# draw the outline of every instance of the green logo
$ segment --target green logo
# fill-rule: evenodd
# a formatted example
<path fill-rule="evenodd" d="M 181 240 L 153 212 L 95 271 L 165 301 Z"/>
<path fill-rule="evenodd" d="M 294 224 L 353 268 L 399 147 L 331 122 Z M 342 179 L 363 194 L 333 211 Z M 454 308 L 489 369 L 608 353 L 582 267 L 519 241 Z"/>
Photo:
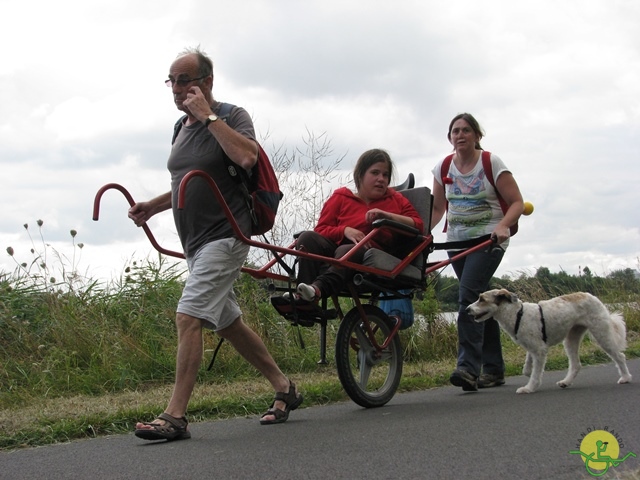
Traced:
<path fill-rule="evenodd" d="M 621 445 L 618 440 L 620 438 L 614 431 L 602 430 L 595 430 L 587 429 L 591 432 L 584 436 L 579 446 L 579 450 L 573 450 L 568 453 L 581 455 L 587 471 L 591 476 L 598 477 L 603 475 L 612 467 L 617 467 L 630 457 L 636 457 L 636 454 L 632 452 L 627 453 L 623 458 L 619 458 Z"/>

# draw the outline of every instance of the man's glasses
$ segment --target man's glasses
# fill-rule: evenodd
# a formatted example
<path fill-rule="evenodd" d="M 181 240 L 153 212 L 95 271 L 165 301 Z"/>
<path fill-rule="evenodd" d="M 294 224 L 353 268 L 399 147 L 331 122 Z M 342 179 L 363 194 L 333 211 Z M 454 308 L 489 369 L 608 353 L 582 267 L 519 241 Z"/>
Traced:
<path fill-rule="evenodd" d="M 188 85 L 189 83 L 207 78 L 210 75 L 205 75 L 200 77 L 191 79 L 192 78 L 179 77 L 178 79 L 168 78 L 165 82 L 165 83 L 167 87 L 171 87 L 175 84 L 176 84 L 180 87 L 184 87 Z"/>

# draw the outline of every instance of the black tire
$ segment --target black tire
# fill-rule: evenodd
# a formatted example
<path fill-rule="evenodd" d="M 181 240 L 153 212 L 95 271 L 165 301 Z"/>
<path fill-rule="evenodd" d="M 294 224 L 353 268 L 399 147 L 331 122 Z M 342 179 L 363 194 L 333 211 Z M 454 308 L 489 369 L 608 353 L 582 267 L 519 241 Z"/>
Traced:
<path fill-rule="evenodd" d="M 379 353 L 375 350 L 362 327 L 363 323 L 356 307 L 347 313 L 339 328 L 336 339 L 336 364 L 339 378 L 344 389 L 351 399 L 360 406 L 367 408 L 379 407 L 384 405 L 392 398 L 396 391 L 402 375 L 402 349 L 399 335 L 395 336 L 386 349 Z M 375 339 L 378 345 L 382 345 L 392 330 L 392 321 L 382 310 L 375 306 L 366 304 L 363 308 L 374 332 Z"/>

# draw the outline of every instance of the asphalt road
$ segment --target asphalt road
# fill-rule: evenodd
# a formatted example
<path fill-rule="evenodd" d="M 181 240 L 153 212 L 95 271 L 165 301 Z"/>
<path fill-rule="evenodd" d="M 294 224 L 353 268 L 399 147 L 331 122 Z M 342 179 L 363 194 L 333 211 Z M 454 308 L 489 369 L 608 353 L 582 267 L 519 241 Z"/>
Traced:
<path fill-rule="evenodd" d="M 638 454 L 608 471 L 606 478 L 623 470 L 640 468 L 640 359 L 628 362 L 636 383 L 617 385 L 617 372 L 613 364 L 583 368 L 573 386 L 563 390 L 554 384 L 564 376 L 564 372 L 546 372 L 541 389 L 534 394 L 516 396 L 515 389 L 525 383 L 524 377 L 509 377 L 506 386 L 464 394 L 460 388 L 448 387 L 396 395 L 384 408 L 363 409 L 350 401 L 329 406 L 302 408 L 294 411 L 286 424 L 260 427 L 257 417 L 232 419 L 191 425 L 193 438 L 185 441 L 149 443 L 127 434 L 43 447 L 0 453 L 0 479 L 166 479 L 351 479 L 574 479 L 591 478 L 580 456 L 568 452 L 579 449 L 581 439 L 592 430 L 614 430 L 621 458 L 630 451 Z"/>

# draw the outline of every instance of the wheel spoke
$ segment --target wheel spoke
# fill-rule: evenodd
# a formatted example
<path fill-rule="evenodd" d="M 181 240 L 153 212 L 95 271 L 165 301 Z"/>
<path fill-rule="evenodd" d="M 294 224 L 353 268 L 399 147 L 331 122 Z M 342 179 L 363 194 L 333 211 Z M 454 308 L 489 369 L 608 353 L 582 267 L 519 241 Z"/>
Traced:
<path fill-rule="evenodd" d="M 359 384 L 361 388 L 366 389 L 371 371 L 371 367 L 372 368 L 367 359 L 367 355 L 364 349 L 360 349 L 358 353 L 359 372 L 360 372 L 359 380 Z"/>

